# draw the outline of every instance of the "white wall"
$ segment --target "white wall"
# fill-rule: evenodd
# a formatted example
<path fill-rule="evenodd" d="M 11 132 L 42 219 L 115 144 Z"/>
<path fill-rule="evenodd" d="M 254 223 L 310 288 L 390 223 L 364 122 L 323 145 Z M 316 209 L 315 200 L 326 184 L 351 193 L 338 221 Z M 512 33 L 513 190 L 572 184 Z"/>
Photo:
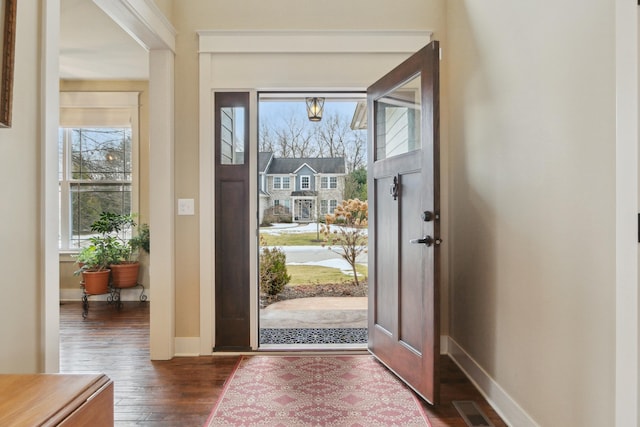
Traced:
<path fill-rule="evenodd" d="M 0 373 L 38 372 L 44 370 L 44 351 L 41 331 L 43 288 L 41 278 L 42 246 L 40 204 L 42 193 L 41 185 L 40 116 L 40 70 L 39 16 L 40 0 L 20 0 L 17 9 L 17 24 L 14 89 L 13 96 L 13 123 L 11 129 L 0 129 L 0 179 L 3 183 L 0 188 L 0 270 L 4 273 L 0 282 L 0 340 L 2 347 L 0 354 Z"/>
<path fill-rule="evenodd" d="M 536 423 L 546 426 L 610 426 L 614 417 L 615 353 L 615 118 L 614 8 L 612 2 L 567 0 L 534 2 L 449 0 L 448 7 L 447 38 L 449 42 L 451 194 L 451 337 Z"/>
<path fill-rule="evenodd" d="M 640 57 L 640 8 L 633 2 L 616 0 L 616 41 L 615 45 L 616 63 L 616 264 L 616 402 L 616 426 L 639 425 L 639 398 L 639 338 L 638 262 L 639 256 L 637 235 L 638 225 L 636 213 L 639 212 L 638 197 L 639 184 L 638 179 L 638 153 L 640 113 L 639 69 Z"/>

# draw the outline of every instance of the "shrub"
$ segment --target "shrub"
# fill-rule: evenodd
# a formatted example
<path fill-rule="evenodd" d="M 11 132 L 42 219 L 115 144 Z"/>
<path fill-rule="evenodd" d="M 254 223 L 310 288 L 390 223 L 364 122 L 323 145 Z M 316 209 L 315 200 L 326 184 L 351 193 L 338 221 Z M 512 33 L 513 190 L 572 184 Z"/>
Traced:
<path fill-rule="evenodd" d="M 333 214 L 328 214 L 325 216 L 326 224 L 321 225 L 321 230 L 324 235 L 325 244 L 329 245 L 328 249 L 342 256 L 349 264 L 352 268 L 355 284 L 359 285 L 358 274 L 356 268 L 356 260 L 359 255 L 367 251 L 367 237 L 366 228 L 368 224 L 368 202 L 355 199 L 344 200 L 344 201 L 337 206 Z"/>
<path fill-rule="evenodd" d="M 282 291 L 287 283 L 291 280 L 291 276 L 287 273 L 286 262 L 286 255 L 282 249 L 278 248 L 273 248 L 263 247 L 260 256 L 260 269 L 259 267 L 260 291 L 268 295 L 276 295 Z"/>
<path fill-rule="evenodd" d="M 289 208 L 281 205 L 277 205 L 271 207 L 264 210 L 263 215 L 263 221 L 261 225 L 266 226 L 267 224 L 270 225 L 274 223 L 292 223 L 292 216 Z"/>

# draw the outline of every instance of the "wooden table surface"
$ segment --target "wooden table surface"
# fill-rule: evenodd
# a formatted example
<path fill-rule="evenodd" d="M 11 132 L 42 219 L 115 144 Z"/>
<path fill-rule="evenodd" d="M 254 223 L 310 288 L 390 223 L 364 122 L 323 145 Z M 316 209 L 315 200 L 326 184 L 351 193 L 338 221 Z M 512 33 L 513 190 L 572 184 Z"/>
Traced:
<path fill-rule="evenodd" d="M 102 391 L 109 388 L 112 394 L 112 381 L 103 374 L 6 374 L 0 376 L 0 426 L 41 426 L 57 425 L 69 419 L 70 415 L 78 410 Z M 96 425 L 100 425 L 100 418 L 113 419 L 113 398 L 111 397 L 111 413 L 109 418 L 108 401 L 102 400 L 97 411 L 106 413 L 95 413 Z"/>

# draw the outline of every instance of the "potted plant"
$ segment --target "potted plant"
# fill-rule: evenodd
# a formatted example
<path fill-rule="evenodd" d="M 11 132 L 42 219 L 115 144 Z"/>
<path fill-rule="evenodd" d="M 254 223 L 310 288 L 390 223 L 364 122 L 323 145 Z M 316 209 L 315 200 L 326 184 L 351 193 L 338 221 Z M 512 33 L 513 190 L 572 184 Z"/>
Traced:
<path fill-rule="evenodd" d="M 135 251 L 141 249 L 148 254 L 150 253 L 150 232 L 148 224 L 140 224 L 137 230 L 137 236 L 131 237 L 130 244 Z"/>
<path fill-rule="evenodd" d="M 121 215 L 109 212 L 102 212 L 100 217 L 92 226 L 92 230 L 113 238 L 114 245 L 110 260 L 109 267 L 111 271 L 112 286 L 115 288 L 126 288 L 136 286 L 138 283 L 139 263 L 137 259 L 140 248 L 148 252 L 149 244 L 149 230 L 147 225 L 141 225 L 137 235 L 130 238 L 126 238 L 132 235 L 136 226 L 134 215 Z"/>
<path fill-rule="evenodd" d="M 77 257 L 77 263 L 81 266 L 74 274 L 82 274 L 84 287 L 86 294 L 93 295 L 104 294 L 108 292 L 109 285 L 110 271 L 109 266 L 115 250 L 115 242 L 111 236 L 94 236 L 89 239 L 90 245 L 82 249 Z"/>

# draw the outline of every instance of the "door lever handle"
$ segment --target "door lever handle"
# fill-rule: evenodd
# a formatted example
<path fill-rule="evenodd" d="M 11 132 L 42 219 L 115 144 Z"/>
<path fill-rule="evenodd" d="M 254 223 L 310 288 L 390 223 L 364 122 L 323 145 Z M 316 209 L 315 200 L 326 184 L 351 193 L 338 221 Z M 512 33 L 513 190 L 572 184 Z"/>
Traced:
<path fill-rule="evenodd" d="M 438 238 L 435 239 L 430 236 L 425 236 L 425 237 L 418 239 L 411 239 L 410 242 L 412 244 L 424 244 L 429 247 L 430 246 L 434 245 L 435 246 L 439 246 L 442 242 L 442 240 Z"/>

